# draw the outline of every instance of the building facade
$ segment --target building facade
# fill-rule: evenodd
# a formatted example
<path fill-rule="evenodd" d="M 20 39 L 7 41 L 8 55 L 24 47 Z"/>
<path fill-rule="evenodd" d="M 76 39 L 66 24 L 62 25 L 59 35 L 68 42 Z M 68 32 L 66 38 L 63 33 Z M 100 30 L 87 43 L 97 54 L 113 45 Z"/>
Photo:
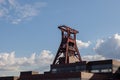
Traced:
<path fill-rule="evenodd" d="M 86 61 L 74 63 L 67 64 L 63 64 L 51 65 L 50 70 L 51 71 L 45 72 L 43 73 L 45 74 L 40 74 L 37 72 L 31 71 L 21 72 L 19 77 L 13 77 L 15 76 L 9 77 L 10 76 L 6 77 L 0 77 L 0 80 L 120 80 L 120 62 L 115 60 L 101 60 L 97 61 L 92 61 L 86 62 Z"/>

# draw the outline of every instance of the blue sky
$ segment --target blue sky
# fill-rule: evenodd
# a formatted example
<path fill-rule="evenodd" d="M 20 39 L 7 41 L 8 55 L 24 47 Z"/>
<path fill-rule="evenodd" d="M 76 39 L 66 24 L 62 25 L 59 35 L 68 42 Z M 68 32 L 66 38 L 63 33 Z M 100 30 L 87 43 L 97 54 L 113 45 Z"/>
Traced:
<path fill-rule="evenodd" d="M 1 72 L 3 72 L 6 74 L 0 74 L 2 76 L 11 74 L 5 72 L 8 71 L 6 70 L 13 71 L 12 73 L 18 72 L 24 70 L 38 70 L 38 71 L 42 70 L 44 71 L 48 69 L 49 64 L 51 64 L 52 60 L 54 57 L 60 44 L 61 36 L 60 30 L 57 27 L 60 25 L 66 25 L 78 30 L 80 34 L 77 34 L 77 43 L 82 56 L 83 56 L 83 59 L 87 60 L 91 60 L 91 59 L 95 60 L 99 58 L 99 59 L 103 59 L 110 58 L 119 59 L 120 57 L 119 51 L 120 45 L 120 4 L 119 6 L 120 2 L 119 0 L 0 0 L 0 61 L 1 64 L 0 68 Z M 45 64 L 40 65 L 41 63 L 42 62 L 38 60 L 44 60 Z M 35 65 L 34 67 L 30 67 L 28 68 L 29 65 L 33 65 L 34 63 Z M 11 64 L 7 64 L 9 60 L 11 60 Z M 113 56 L 107 56 L 109 55 L 115 55 Z M 28 60 L 32 61 L 30 62 L 26 61 Z M 48 60 L 45 59 L 48 57 Z M 51 62 L 48 62 L 49 59 Z M 16 70 L 13 69 L 16 68 Z M 107 51 L 110 50 L 109 52 Z M 24 64 L 27 63 L 26 65 Z M 36 64 L 39 63 L 38 65 Z M 9 67 L 10 69 L 7 68 Z"/>

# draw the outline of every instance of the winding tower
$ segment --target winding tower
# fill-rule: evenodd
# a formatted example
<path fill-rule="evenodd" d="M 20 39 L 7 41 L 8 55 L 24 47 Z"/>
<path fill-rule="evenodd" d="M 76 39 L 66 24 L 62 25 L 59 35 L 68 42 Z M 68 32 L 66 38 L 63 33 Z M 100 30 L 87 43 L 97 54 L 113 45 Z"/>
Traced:
<path fill-rule="evenodd" d="M 79 33 L 78 31 L 67 26 L 63 25 L 58 27 L 61 31 L 62 37 L 60 45 L 58 49 L 57 53 L 53 62 L 53 66 L 55 64 L 67 64 L 71 63 L 80 62 L 82 61 L 81 58 L 79 51 L 77 47 L 76 40 L 76 34 Z"/>

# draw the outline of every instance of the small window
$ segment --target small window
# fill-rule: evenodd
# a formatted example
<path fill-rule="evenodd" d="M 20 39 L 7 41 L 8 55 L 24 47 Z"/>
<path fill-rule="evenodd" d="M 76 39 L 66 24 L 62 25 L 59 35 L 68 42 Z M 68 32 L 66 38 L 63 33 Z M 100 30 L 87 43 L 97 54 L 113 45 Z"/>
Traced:
<path fill-rule="evenodd" d="M 100 72 L 98 71 L 100 70 L 91 70 L 91 72 L 96 73 Z"/>
<path fill-rule="evenodd" d="M 52 72 L 56 72 L 58 70 L 56 69 L 52 69 Z"/>

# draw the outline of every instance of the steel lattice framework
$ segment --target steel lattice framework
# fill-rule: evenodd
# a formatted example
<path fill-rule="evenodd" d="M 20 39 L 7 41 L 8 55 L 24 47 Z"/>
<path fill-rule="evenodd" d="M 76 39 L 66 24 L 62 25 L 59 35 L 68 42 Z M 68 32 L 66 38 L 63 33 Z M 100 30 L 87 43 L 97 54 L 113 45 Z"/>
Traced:
<path fill-rule="evenodd" d="M 79 33 L 78 31 L 67 26 L 63 25 L 58 27 L 61 31 L 62 37 L 62 39 L 60 45 L 58 49 L 57 53 L 53 62 L 53 64 L 64 64 L 77 62 L 81 62 L 82 61 L 81 58 L 79 51 L 77 47 L 76 40 L 76 34 Z"/>

